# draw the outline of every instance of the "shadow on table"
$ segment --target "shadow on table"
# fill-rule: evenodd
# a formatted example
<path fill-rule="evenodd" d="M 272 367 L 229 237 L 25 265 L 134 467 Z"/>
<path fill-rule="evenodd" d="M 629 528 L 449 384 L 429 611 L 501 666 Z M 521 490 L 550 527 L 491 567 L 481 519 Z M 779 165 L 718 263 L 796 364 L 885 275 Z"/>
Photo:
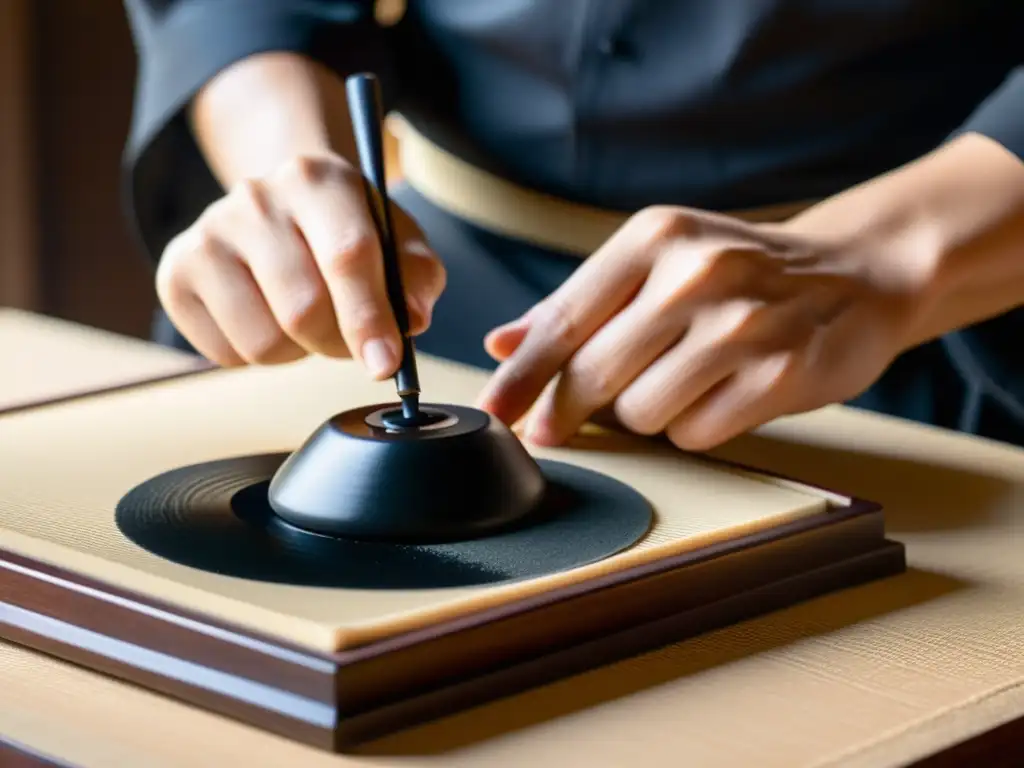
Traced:
<path fill-rule="evenodd" d="M 885 510 L 887 531 L 893 534 L 978 527 L 990 523 L 1011 495 L 1021 494 L 1021 486 L 1003 477 L 939 463 L 816 444 L 808 444 L 773 436 L 747 435 L 720 449 L 717 453 L 722 457 L 768 471 L 773 471 L 831 490 L 881 503 Z"/>
<path fill-rule="evenodd" d="M 775 473 L 846 495 L 881 503 L 885 509 L 887 530 L 894 534 L 974 527 L 985 525 L 1012 494 L 1020 494 L 1024 502 L 1024 486 L 981 469 L 967 470 L 949 463 L 873 453 L 866 449 L 845 448 L 772 434 L 747 434 L 711 452 L 711 456 L 752 468 Z M 570 446 L 581 450 L 647 454 L 654 450 L 677 451 L 667 440 L 642 438 L 621 433 L 596 430 L 576 437 Z"/>
<path fill-rule="evenodd" d="M 362 746 L 357 753 L 366 756 L 421 756 L 447 753 L 614 701 L 815 636 L 823 635 L 944 597 L 970 587 L 970 583 L 912 567 L 903 575 L 820 597 L 795 606 L 631 659 L 629 659 L 466 711 Z"/>

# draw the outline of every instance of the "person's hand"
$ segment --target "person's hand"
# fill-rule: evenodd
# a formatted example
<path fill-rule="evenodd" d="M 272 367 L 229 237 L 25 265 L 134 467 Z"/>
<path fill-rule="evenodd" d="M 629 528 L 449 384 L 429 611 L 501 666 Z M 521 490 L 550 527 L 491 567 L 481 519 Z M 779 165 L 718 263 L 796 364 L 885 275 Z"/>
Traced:
<path fill-rule="evenodd" d="M 401 356 L 401 338 L 387 297 L 380 244 L 368 208 L 360 171 L 338 156 L 298 157 L 268 177 L 243 182 L 209 207 L 192 226 L 170 242 L 161 259 L 156 278 L 157 295 L 172 322 L 203 356 L 224 366 L 285 363 L 312 354 L 360 359 L 377 379 L 393 375 Z M 410 217 L 395 206 L 391 206 L 410 316 L 410 333 L 420 334 L 428 327 L 433 306 L 445 286 L 445 270 Z"/>
<path fill-rule="evenodd" d="M 526 438 L 542 445 L 561 445 L 598 411 L 612 411 L 622 427 L 643 435 L 663 434 L 685 450 L 706 450 L 775 418 L 850 399 L 871 385 L 902 350 L 923 302 L 928 275 L 902 254 L 880 252 L 867 244 L 828 242 L 781 227 L 754 226 L 725 217 L 686 209 L 658 207 L 636 214 L 560 287 L 522 317 L 491 332 L 484 342 L 489 353 L 501 363 L 481 396 L 479 405 L 510 425 L 526 416 Z"/>

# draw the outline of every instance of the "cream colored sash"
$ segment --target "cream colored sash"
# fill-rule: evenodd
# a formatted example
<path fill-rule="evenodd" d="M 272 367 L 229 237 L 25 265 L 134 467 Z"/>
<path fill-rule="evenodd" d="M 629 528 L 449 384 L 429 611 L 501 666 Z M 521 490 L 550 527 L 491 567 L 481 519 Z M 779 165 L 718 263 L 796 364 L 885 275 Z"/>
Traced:
<path fill-rule="evenodd" d="M 522 187 L 463 161 L 434 144 L 399 116 L 394 115 L 388 118 L 388 126 L 399 143 L 399 160 L 404 180 L 415 190 L 440 208 L 486 230 L 544 247 L 586 257 L 594 251 L 630 217 L 631 213 L 590 207 Z M 809 207 L 815 201 L 803 201 L 724 213 L 752 222 L 778 222 L 790 217 Z"/>

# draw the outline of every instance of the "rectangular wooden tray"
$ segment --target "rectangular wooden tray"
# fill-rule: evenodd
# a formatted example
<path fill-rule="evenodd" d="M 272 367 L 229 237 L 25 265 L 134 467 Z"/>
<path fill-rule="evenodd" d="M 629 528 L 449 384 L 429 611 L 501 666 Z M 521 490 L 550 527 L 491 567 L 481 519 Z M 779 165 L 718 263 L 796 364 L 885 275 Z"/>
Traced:
<path fill-rule="evenodd" d="M 342 752 L 374 738 L 840 589 L 905 571 L 904 546 L 885 539 L 882 507 L 861 499 L 763 531 L 513 602 L 341 652 L 315 652 L 212 619 L 0 549 L 0 637 L 322 749 Z"/>

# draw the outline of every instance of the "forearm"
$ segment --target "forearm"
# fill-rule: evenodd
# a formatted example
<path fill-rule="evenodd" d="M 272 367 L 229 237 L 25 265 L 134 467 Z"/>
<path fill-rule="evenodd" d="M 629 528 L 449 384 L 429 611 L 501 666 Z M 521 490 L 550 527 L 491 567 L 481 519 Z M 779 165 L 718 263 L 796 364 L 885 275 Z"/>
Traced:
<path fill-rule="evenodd" d="M 268 53 L 249 57 L 222 72 L 202 89 L 193 102 L 190 114 L 194 136 L 212 172 L 224 188 L 229 189 L 242 179 L 266 175 L 297 155 L 320 155 L 331 152 L 350 159 L 355 157 L 354 140 L 351 133 L 343 81 L 338 75 L 316 62 L 294 53 Z"/>
<path fill-rule="evenodd" d="M 850 251 L 861 255 L 868 266 L 894 281 L 901 281 L 919 295 L 918 310 L 904 345 L 909 348 L 1024 305 L 1024 162 L 992 140 L 969 133 L 916 162 L 828 199 L 787 223 L 786 228 L 853 246 Z"/>

